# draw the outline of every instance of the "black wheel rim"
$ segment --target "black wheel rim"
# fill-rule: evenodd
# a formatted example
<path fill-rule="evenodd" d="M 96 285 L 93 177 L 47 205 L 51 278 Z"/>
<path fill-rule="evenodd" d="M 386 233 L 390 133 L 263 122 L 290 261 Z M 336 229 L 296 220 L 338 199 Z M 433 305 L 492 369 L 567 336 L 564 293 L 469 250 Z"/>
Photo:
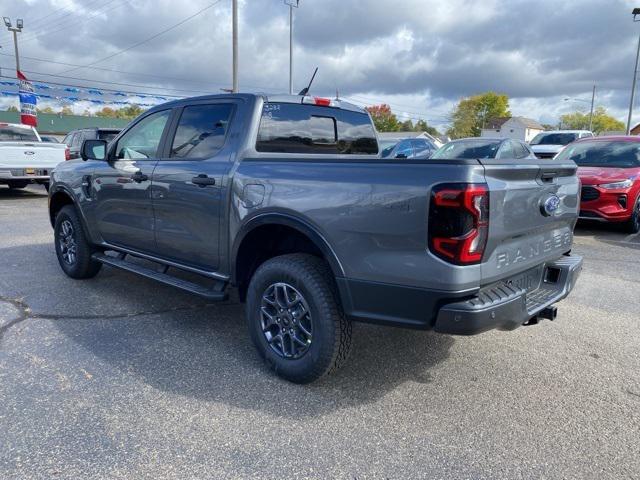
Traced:
<path fill-rule="evenodd" d="M 291 359 L 297 359 L 306 354 L 310 347 L 312 340 L 312 320 L 309 306 L 302 294 L 292 286 L 286 283 L 279 282 L 271 285 L 263 292 L 261 303 L 260 312 L 262 332 L 271 349 L 282 358 Z"/>
<path fill-rule="evenodd" d="M 59 238 L 60 253 L 63 260 L 66 264 L 71 265 L 75 264 L 77 256 L 77 245 L 75 239 L 73 224 L 68 220 L 64 220 L 61 224 Z"/>
<path fill-rule="evenodd" d="M 632 218 L 634 230 L 640 230 L 640 202 L 639 200 L 636 204 L 634 214 L 633 212 Z"/>

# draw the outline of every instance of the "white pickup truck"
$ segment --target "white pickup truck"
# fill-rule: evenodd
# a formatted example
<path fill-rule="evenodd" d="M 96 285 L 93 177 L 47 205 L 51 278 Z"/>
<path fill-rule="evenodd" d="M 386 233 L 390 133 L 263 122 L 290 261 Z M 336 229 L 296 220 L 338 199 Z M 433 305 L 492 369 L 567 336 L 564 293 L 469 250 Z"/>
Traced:
<path fill-rule="evenodd" d="M 0 184 L 7 185 L 11 188 L 24 188 L 30 183 L 37 183 L 42 184 L 48 189 L 51 171 L 60 163 L 69 158 L 69 148 L 63 144 L 42 142 L 38 133 L 33 127 L 19 124 L 0 123 Z"/>

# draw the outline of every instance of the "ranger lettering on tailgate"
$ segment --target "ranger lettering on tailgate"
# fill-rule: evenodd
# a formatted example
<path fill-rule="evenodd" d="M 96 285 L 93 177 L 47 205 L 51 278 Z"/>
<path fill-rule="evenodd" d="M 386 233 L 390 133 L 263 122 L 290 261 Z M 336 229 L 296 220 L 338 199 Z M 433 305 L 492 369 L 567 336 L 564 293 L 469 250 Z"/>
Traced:
<path fill-rule="evenodd" d="M 572 243 L 572 232 L 566 232 L 562 234 L 557 234 L 548 239 L 540 240 L 535 243 L 531 243 L 523 247 L 519 247 L 512 250 L 499 253 L 496 258 L 498 269 L 534 258 L 542 254 L 564 247 L 570 247 Z"/>

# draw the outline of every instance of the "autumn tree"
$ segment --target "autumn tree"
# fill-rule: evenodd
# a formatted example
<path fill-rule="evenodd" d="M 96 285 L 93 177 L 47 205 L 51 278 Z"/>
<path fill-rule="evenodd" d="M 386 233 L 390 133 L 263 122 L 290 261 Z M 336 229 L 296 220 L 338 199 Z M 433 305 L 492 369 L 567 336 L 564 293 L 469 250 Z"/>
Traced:
<path fill-rule="evenodd" d="M 600 106 L 595 109 L 593 114 L 592 131 L 597 134 L 602 132 L 611 131 L 625 131 L 626 127 L 623 122 L 609 115 L 604 107 Z M 577 112 L 566 114 L 560 117 L 562 128 L 567 129 L 588 129 L 590 122 L 590 113 Z"/>
<path fill-rule="evenodd" d="M 487 92 L 480 94 L 461 99 L 451 115 L 452 124 L 446 133 L 453 138 L 473 137 L 480 136 L 482 126 L 487 123 L 489 119 L 501 117 L 510 117 L 509 104 L 509 97 L 505 94 L 500 94 L 493 92 Z"/>
<path fill-rule="evenodd" d="M 396 115 L 392 113 L 390 106 L 385 104 L 371 106 L 366 108 L 371 116 L 377 131 L 382 132 L 398 131 L 400 126 Z"/>

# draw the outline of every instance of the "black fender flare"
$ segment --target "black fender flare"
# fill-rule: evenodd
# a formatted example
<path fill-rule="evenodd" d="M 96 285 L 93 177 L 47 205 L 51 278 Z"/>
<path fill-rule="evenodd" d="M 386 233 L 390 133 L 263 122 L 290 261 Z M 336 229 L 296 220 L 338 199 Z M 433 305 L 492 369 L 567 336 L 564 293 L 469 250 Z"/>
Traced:
<path fill-rule="evenodd" d="M 344 270 L 335 252 L 326 239 L 313 225 L 303 219 L 287 213 L 277 212 L 271 212 L 256 215 L 244 223 L 235 237 L 231 251 L 231 278 L 235 283 L 236 275 L 237 255 L 245 237 L 256 228 L 265 225 L 281 225 L 293 228 L 309 238 L 322 253 L 329 264 L 334 277 L 345 277 Z"/>

